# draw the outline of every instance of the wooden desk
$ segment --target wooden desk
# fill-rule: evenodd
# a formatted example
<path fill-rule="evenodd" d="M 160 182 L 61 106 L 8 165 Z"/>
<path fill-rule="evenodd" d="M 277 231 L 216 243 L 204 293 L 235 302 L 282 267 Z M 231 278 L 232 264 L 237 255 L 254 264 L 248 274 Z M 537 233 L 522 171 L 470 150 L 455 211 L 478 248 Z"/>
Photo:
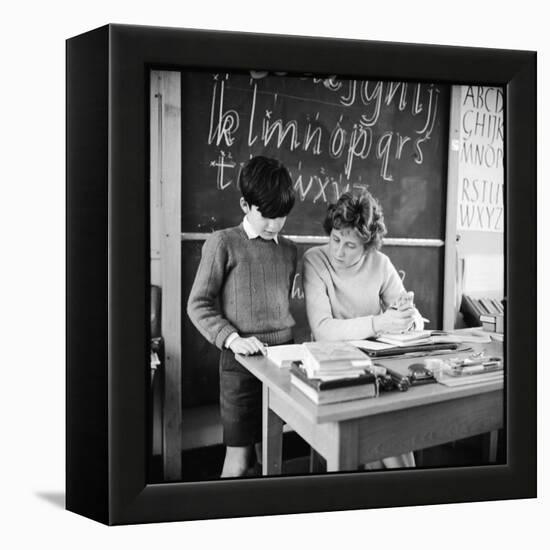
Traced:
<path fill-rule="evenodd" d="M 284 422 L 288 424 L 318 453 L 326 459 L 328 471 L 356 471 L 360 465 L 379 459 L 421 449 L 483 433 L 493 432 L 503 425 L 503 382 L 490 382 L 474 386 L 450 387 L 434 384 L 413 387 L 406 392 L 382 393 L 379 397 L 318 406 L 290 384 L 289 368 L 279 368 L 264 357 L 237 356 L 238 361 L 263 383 L 263 475 L 281 474 L 282 452 L 282 430 Z M 376 364 L 385 364 L 404 373 L 408 365 L 419 359 L 376 360 Z M 502 356 L 502 345 L 492 343 L 472 348 L 486 348 L 488 353 Z"/>

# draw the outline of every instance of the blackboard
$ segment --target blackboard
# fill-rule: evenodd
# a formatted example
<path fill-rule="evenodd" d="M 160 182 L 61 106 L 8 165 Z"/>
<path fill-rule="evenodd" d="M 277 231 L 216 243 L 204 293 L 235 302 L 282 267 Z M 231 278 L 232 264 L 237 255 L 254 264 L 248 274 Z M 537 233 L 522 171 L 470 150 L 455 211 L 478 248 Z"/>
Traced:
<path fill-rule="evenodd" d="M 450 87 L 437 84 L 398 83 L 246 73 L 215 73 L 182 71 L 182 232 L 186 236 L 182 243 L 182 384 L 184 408 L 212 403 L 218 400 L 218 350 L 201 336 L 185 314 L 187 300 L 199 262 L 203 238 L 193 239 L 192 233 L 206 233 L 238 224 L 242 220 L 237 183 L 239 170 L 249 157 L 259 154 L 279 158 L 289 168 L 298 198 L 283 230 L 286 235 L 323 236 L 322 223 L 327 205 L 348 190 L 369 189 L 383 206 L 389 238 L 444 239 Z M 433 328 L 441 327 L 442 313 L 444 248 L 416 246 L 385 246 L 383 250 L 403 275 L 406 288 L 415 292 L 417 306 Z M 297 342 L 310 339 L 300 278 L 302 254 L 312 244 L 298 244 L 299 267 L 290 308 L 297 323 L 294 335 Z"/>
<path fill-rule="evenodd" d="M 254 78 L 250 73 L 184 72 L 182 79 L 182 232 L 206 232 L 234 225 L 240 221 L 237 184 L 240 167 L 252 156 L 261 154 L 278 158 L 289 168 L 297 194 L 297 203 L 287 222 L 286 233 L 300 235 L 320 235 L 327 202 L 332 202 L 344 191 L 368 188 L 383 206 L 392 237 L 443 238 L 444 227 L 450 87 L 438 84 L 347 80 L 343 79 L 269 75 Z"/>

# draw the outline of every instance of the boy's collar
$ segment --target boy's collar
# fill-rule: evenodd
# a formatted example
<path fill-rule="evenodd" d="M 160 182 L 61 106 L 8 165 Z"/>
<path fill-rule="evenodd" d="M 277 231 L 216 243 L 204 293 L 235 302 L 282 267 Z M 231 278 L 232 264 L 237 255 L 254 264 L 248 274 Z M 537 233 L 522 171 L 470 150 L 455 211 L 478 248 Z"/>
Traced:
<path fill-rule="evenodd" d="M 254 229 L 250 223 L 245 215 L 243 219 L 243 228 L 247 236 L 250 240 L 260 237 L 260 236 Z M 278 234 L 274 236 L 272 240 L 274 240 L 277 245 L 278 243 Z"/>

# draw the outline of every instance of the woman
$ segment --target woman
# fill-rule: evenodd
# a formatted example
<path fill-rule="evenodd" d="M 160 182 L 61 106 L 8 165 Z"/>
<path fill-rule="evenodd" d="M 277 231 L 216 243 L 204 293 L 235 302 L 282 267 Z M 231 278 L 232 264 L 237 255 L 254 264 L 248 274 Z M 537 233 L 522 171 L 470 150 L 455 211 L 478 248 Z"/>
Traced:
<path fill-rule="evenodd" d="M 370 193 L 366 192 L 355 199 L 350 193 L 343 194 L 335 204 L 329 205 L 323 227 L 329 236 L 328 244 L 309 249 L 303 256 L 304 267 L 303 280 L 308 321 L 315 340 L 348 340 L 369 338 L 386 331 L 404 331 L 414 326 L 420 315 L 410 302 L 405 307 L 391 308 L 407 294 L 398 273 L 388 257 L 379 251 L 386 230 L 380 205 Z M 415 467 L 414 458 L 412 452 L 396 457 L 391 457 L 366 465 L 366 469 Z"/>

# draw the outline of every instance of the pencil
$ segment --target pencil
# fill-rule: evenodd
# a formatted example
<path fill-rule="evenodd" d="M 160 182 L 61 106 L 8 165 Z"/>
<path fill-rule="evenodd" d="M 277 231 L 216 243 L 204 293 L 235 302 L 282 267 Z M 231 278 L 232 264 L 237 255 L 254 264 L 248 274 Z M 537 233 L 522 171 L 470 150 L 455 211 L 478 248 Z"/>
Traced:
<path fill-rule="evenodd" d="M 424 317 L 420 317 L 422 318 L 420 319 L 426 323 L 430 323 L 430 320 Z M 399 308 L 395 306 L 390 306 L 390 309 L 397 310 L 399 310 Z"/>

